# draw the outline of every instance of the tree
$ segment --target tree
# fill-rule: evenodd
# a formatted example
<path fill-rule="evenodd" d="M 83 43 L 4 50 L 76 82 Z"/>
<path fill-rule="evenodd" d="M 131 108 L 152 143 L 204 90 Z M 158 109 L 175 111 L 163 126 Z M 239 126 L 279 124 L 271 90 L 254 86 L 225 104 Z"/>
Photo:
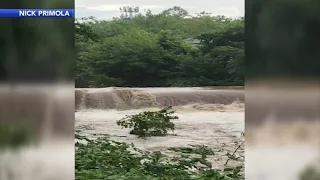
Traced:
<path fill-rule="evenodd" d="M 158 14 L 154 14 L 150 11 L 145 15 L 140 14 L 129 20 L 117 19 L 106 21 L 98 21 L 91 17 L 77 21 L 76 26 L 76 51 L 77 55 L 76 72 L 76 87 L 81 87 L 132 86 L 137 87 L 160 86 L 202 86 L 225 85 L 242 85 L 244 77 L 244 23 L 243 19 L 232 19 L 221 16 L 212 16 L 203 12 L 201 16 L 184 18 L 190 13 L 179 7 L 173 7 Z M 200 46 L 194 46 L 185 39 L 201 40 Z"/>
<path fill-rule="evenodd" d="M 183 18 L 190 16 L 188 11 L 178 6 L 175 6 L 166 10 L 162 11 L 162 14 L 170 16 L 177 16 Z"/>

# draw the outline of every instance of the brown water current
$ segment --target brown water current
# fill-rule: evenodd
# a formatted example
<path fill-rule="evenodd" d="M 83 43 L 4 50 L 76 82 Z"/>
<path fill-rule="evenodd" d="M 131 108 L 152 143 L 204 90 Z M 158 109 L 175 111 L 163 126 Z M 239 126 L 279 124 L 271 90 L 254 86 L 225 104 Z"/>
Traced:
<path fill-rule="evenodd" d="M 137 109 L 147 108 L 154 107 L 177 106 L 181 106 L 193 104 L 220 104 L 225 105 L 233 103 L 235 101 L 244 102 L 244 94 L 243 90 L 225 90 L 209 88 L 114 88 L 109 88 L 87 89 L 76 89 L 75 96 L 76 108 L 77 110 L 86 109 L 116 109 L 120 110 Z"/>
<path fill-rule="evenodd" d="M 302 170 L 307 166 L 320 164 L 320 89 L 316 82 L 311 84 L 301 83 L 293 83 L 289 81 L 282 81 L 277 84 L 269 84 L 265 82 L 258 84 L 248 84 L 246 87 L 246 107 L 245 111 L 246 137 L 246 150 L 245 154 L 246 158 L 245 164 L 246 170 L 246 180 L 253 180 L 261 179 L 268 180 L 298 180 Z"/>
<path fill-rule="evenodd" d="M 214 168 L 225 168 L 224 164 L 228 158 L 226 154 L 234 151 L 245 138 L 240 134 L 245 131 L 244 94 L 244 89 L 231 87 L 226 89 L 213 87 L 200 88 L 115 88 L 75 89 L 75 102 L 76 106 L 75 119 L 75 128 L 82 130 L 88 137 L 97 137 L 103 135 L 107 135 L 116 140 L 135 144 L 139 148 L 146 150 L 160 150 L 170 155 L 174 155 L 173 151 L 168 151 L 168 147 L 177 147 L 193 145 L 207 145 L 215 151 L 216 155 L 209 157 Z M 314 111 L 318 101 L 308 95 L 308 101 L 314 104 L 310 110 L 306 109 L 307 103 L 300 101 L 294 93 L 282 93 L 270 99 L 270 90 L 265 94 L 252 96 L 247 99 L 255 103 L 249 103 L 245 137 L 247 142 L 237 152 L 242 155 L 245 149 L 246 161 L 246 180 L 262 179 L 269 180 L 298 180 L 297 175 L 303 167 L 317 159 L 319 154 L 319 138 L 320 126 L 317 120 L 308 120 L 308 124 L 302 117 L 291 116 L 290 111 L 299 111 L 298 101 L 302 102 L 302 110 L 308 114 L 307 119 L 315 118 L 318 111 Z M 54 92 L 45 90 L 43 94 L 34 89 L 15 91 L 0 87 L 1 122 L 7 123 L 9 118 L 20 122 L 21 113 L 30 118 L 36 123 L 40 125 L 37 129 L 41 142 L 38 146 L 27 146 L 17 151 L 1 151 L 0 156 L 0 180 L 65 180 L 74 179 L 74 146 L 69 140 L 74 131 L 73 123 L 74 117 L 70 115 L 74 102 L 67 102 L 74 97 L 73 92 L 65 91 L 58 91 Z M 148 110 L 157 110 L 166 106 L 173 106 L 179 119 L 175 120 L 176 128 L 175 132 L 165 137 L 151 137 L 144 139 L 129 134 L 130 129 L 121 129 L 115 122 L 125 116 Z M 48 139 L 59 136 L 67 138 L 65 142 L 58 140 L 47 141 Z M 279 97 L 288 97 L 287 105 L 276 102 L 282 99 Z M 229 161 L 228 166 L 234 166 L 245 162 Z M 296 118 L 296 123 L 286 123 Z M 283 119 L 280 124 L 276 119 Z M 294 103 L 288 99 L 295 99 Z M 278 107 L 273 105 L 282 104 Z"/>
<path fill-rule="evenodd" d="M 171 147 L 178 147 L 194 145 L 206 145 L 212 148 L 217 154 L 210 157 L 215 168 L 223 168 L 225 163 L 228 158 L 226 154 L 235 150 L 239 144 L 245 140 L 241 133 L 244 132 L 244 94 L 243 90 L 214 88 L 209 88 L 112 88 L 90 89 L 76 89 L 76 105 L 77 109 L 76 116 L 76 129 L 79 129 L 89 137 L 95 137 L 103 135 L 107 135 L 115 140 L 129 143 L 133 143 L 137 147 L 144 150 L 159 150 L 170 155 L 175 153 L 167 149 Z M 156 110 L 168 106 L 172 106 L 176 111 L 175 115 L 180 119 L 173 121 L 176 125 L 176 129 L 173 134 L 163 137 L 150 137 L 143 139 L 129 134 L 130 130 L 122 128 L 116 125 L 116 121 L 128 115 L 136 114 L 148 110 Z M 229 161 L 228 165 L 242 164 L 244 162 Z M 244 145 L 237 152 L 244 154 Z"/>
<path fill-rule="evenodd" d="M 6 85 L 0 85 L 0 124 L 13 124 L 24 123 L 29 125 L 33 125 L 35 136 L 32 143 L 17 149 L 6 149 L 0 145 L 0 180 L 69 180 L 74 179 L 74 171 L 75 167 L 74 158 L 74 113 L 74 90 L 73 85 L 21 85 L 10 86 Z"/>

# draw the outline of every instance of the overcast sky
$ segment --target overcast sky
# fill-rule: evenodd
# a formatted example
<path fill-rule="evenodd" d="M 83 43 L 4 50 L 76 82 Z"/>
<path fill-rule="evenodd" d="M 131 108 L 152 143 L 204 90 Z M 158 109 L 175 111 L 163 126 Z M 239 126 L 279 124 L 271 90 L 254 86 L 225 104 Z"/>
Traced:
<path fill-rule="evenodd" d="M 142 13 L 144 9 L 150 9 L 153 13 L 157 13 L 174 6 L 179 6 L 187 10 L 191 14 L 198 13 L 204 11 L 212 13 L 214 15 L 224 15 L 230 17 L 235 17 L 244 16 L 244 0 L 75 0 L 76 10 L 76 16 L 77 18 L 81 17 L 94 16 L 99 19 L 112 19 L 112 17 L 119 17 L 120 13 L 119 8 L 123 6 L 139 6 Z"/>

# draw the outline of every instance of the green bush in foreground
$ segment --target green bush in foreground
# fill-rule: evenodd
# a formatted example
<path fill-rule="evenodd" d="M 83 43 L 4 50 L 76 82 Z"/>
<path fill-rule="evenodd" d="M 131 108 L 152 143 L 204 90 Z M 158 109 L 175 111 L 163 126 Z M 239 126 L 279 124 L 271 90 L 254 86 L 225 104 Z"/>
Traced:
<path fill-rule="evenodd" d="M 196 146 L 188 147 L 173 147 L 168 149 L 172 151 L 179 152 L 189 154 L 197 154 L 201 155 L 205 157 L 208 155 L 214 155 L 214 151 L 210 148 L 207 146 L 203 145 L 199 146 L 201 145 L 194 145 Z"/>
<path fill-rule="evenodd" d="M 143 112 L 135 115 L 126 116 L 126 117 L 122 119 L 117 121 L 117 125 L 121 126 L 125 128 L 133 128 L 130 133 L 133 134 L 137 135 L 141 137 L 150 136 L 162 136 L 167 134 L 168 130 L 174 130 L 175 126 L 173 122 L 170 121 L 173 119 L 178 119 L 178 117 L 176 116 L 171 116 L 174 112 L 170 106 L 159 111 L 152 112 L 150 111 Z"/>
<path fill-rule="evenodd" d="M 203 156 L 199 158 L 186 154 L 182 154 L 177 157 L 170 157 L 165 155 L 158 151 L 156 152 L 145 152 L 138 149 L 131 145 L 114 141 L 107 138 L 99 138 L 95 140 L 91 140 L 76 133 L 76 138 L 79 140 L 86 141 L 86 143 L 76 143 L 76 154 L 75 158 L 76 168 L 76 180 L 228 180 L 241 180 L 245 178 L 240 173 L 242 167 L 230 168 L 223 170 L 215 170 L 211 168 L 211 165 Z"/>

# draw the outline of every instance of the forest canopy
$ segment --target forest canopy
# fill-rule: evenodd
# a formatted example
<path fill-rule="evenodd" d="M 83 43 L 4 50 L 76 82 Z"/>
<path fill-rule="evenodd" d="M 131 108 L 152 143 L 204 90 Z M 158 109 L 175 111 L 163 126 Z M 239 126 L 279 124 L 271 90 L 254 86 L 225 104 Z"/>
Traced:
<path fill-rule="evenodd" d="M 153 14 L 149 9 L 145 14 L 139 14 L 131 18 L 114 18 L 111 20 L 98 20 L 93 17 L 82 18 L 76 20 L 76 33 L 75 37 L 76 45 L 76 75 L 75 79 L 76 87 L 108 87 L 112 86 L 123 87 L 175 87 L 239 85 L 244 85 L 244 43 L 245 39 L 244 18 L 229 18 L 222 16 L 213 16 L 209 13 L 201 12 L 194 16 L 190 16 L 188 12 L 180 7 L 174 7 L 157 14 Z"/>

